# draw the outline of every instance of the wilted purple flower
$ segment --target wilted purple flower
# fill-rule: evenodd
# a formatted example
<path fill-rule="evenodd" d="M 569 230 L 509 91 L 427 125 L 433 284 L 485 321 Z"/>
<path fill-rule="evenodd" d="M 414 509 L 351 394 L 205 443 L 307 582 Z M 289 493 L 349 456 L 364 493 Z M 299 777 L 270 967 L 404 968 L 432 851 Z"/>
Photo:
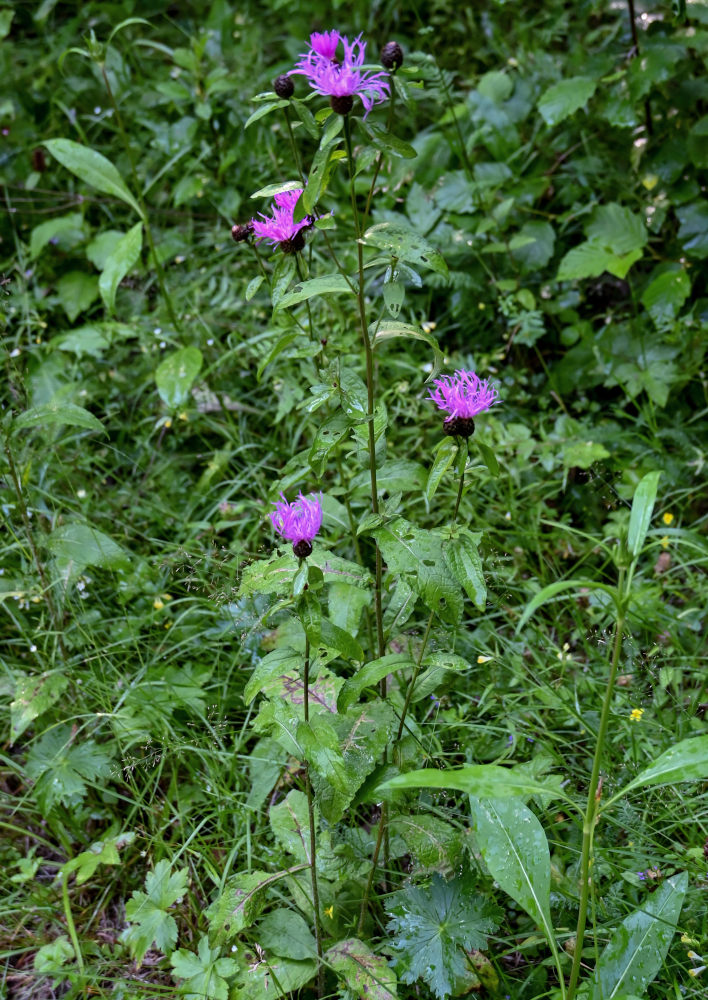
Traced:
<path fill-rule="evenodd" d="M 388 97 L 390 87 L 387 73 L 362 70 L 365 59 L 366 46 L 359 35 L 352 43 L 344 36 L 335 31 L 311 36 L 311 49 L 300 57 L 292 74 L 301 74 L 308 78 L 311 87 L 321 94 L 331 98 L 331 104 L 335 111 L 344 115 L 352 110 L 354 96 L 359 96 L 365 109 L 365 117 L 376 103 L 380 103 Z M 333 57 L 337 47 L 333 43 L 335 35 L 342 44 L 345 56 L 340 63 Z"/>
<path fill-rule="evenodd" d="M 467 438 L 474 432 L 474 416 L 491 407 L 498 399 L 498 390 L 487 380 L 480 380 L 474 372 L 458 370 L 451 376 L 445 376 L 434 380 L 435 390 L 430 391 L 429 398 L 441 409 L 447 411 L 448 416 L 442 425 L 446 433 Z"/>
<path fill-rule="evenodd" d="M 274 528 L 282 537 L 293 543 L 293 552 L 300 558 L 305 558 L 312 553 L 312 542 L 321 527 L 322 519 L 322 509 L 321 505 L 322 495 L 311 494 L 307 497 L 300 493 L 293 503 L 289 503 L 281 492 L 281 502 L 276 502 L 274 511 L 269 514 Z"/>
<path fill-rule="evenodd" d="M 279 193 L 274 196 L 275 205 L 271 216 L 259 213 L 263 221 L 253 218 L 250 224 L 258 240 L 265 239 L 273 246 L 278 245 L 286 253 L 292 253 L 304 249 L 304 238 L 301 231 L 312 226 L 314 219 L 310 216 L 306 216 L 298 222 L 294 221 L 294 210 L 303 189 L 296 189 Z"/>

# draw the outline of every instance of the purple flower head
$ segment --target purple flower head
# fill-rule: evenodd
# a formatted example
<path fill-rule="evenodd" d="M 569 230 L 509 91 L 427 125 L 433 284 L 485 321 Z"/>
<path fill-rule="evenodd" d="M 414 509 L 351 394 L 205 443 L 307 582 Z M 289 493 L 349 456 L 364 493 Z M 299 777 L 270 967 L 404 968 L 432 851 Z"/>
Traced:
<path fill-rule="evenodd" d="M 330 97 L 334 110 L 341 114 L 348 114 L 353 105 L 353 97 L 359 96 L 365 109 L 365 118 L 375 104 L 380 103 L 388 97 L 390 88 L 387 72 L 363 71 L 366 47 L 359 35 L 351 44 L 346 37 L 335 32 L 311 37 L 311 49 L 300 57 L 292 74 L 300 74 L 307 77 L 312 88 L 322 95 Z M 344 57 L 341 63 L 323 54 L 325 47 L 321 40 L 327 36 L 328 44 L 335 33 L 344 48 Z M 325 51 L 333 51 L 329 43 Z M 317 37 L 317 48 L 312 42 Z"/>
<path fill-rule="evenodd" d="M 337 47 L 341 37 L 338 31 L 332 29 L 332 31 L 320 33 L 312 33 L 310 36 L 310 46 L 312 50 L 323 58 L 331 62 L 335 59 Z"/>
<path fill-rule="evenodd" d="M 267 216 L 260 212 L 261 219 L 251 219 L 251 225 L 257 240 L 266 239 L 271 246 L 278 245 L 286 254 L 304 249 L 304 239 L 300 232 L 311 226 L 314 220 L 310 216 L 306 216 L 298 222 L 294 221 L 294 209 L 304 189 L 297 189 L 275 194 L 272 215 Z"/>
<path fill-rule="evenodd" d="M 293 543 L 293 550 L 298 557 L 303 558 L 311 554 L 312 550 L 312 541 L 319 531 L 322 521 L 322 509 L 321 505 L 322 495 L 311 494 L 308 498 L 300 492 L 298 497 L 290 504 L 281 492 L 281 501 L 275 503 L 275 510 L 270 513 L 271 522 L 276 531 L 284 538 Z"/>
<path fill-rule="evenodd" d="M 481 381 L 474 372 L 458 370 L 451 376 L 445 376 L 434 380 L 435 390 L 430 391 L 429 398 L 441 409 L 449 413 L 443 425 L 446 433 L 468 438 L 474 431 L 474 416 L 488 409 L 498 401 L 498 390 L 486 379 Z"/>

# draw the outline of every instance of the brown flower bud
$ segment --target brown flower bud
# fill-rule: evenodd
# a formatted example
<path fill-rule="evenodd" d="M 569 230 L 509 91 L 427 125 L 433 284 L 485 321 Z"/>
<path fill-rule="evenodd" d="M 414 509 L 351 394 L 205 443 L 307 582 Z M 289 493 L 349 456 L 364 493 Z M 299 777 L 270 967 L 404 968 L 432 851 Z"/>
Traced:
<path fill-rule="evenodd" d="M 383 66 L 387 69 L 396 71 L 402 65 L 404 58 L 403 51 L 400 45 L 395 41 L 390 41 L 382 47 L 380 55 L 380 60 Z"/>
<path fill-rule="evenodd" d="M 294 85 L 291 77 L 287 74 L 283 74 L 274 79 L 273 88 L 277 96 L 283 99 L 289 99 L 294 94 Z"/>
<path fill-rule="evenodd" d="M 237 224 L 232 227 L 231 234 L 233 240 L 238 243 L 247 241 L 253 232 L 253 227 L 251 221 L 249 223 L 242 225 Z"/>

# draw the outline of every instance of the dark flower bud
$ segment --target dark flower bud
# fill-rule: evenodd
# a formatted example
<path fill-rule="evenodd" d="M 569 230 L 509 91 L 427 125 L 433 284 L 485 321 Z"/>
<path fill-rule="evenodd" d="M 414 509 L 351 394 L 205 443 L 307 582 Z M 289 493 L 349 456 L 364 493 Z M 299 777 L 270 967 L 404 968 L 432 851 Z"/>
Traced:
<path fill-rule="evenodd" d="M 303 231 L 301 230 L 288 239 L 284 240 L 279 243 L 279 246 L 283 253 L 288 254 L 296 253 L 302 251 L 305 246 Z"/>
<path fill-rule="evenodd" d="M 294 94 L 294 85 L 290 76 L 286 74 L 282 74 L 275 79 L 273 84 L 273 88 L 277 96 L 283 99 L 289 99 Z"/>
<path fill-rule="evenodd" d="M 335 112 L 343 116 L 345 116 L 351 112 L 354 103 L 352 95 L 344 95 L 342 96 L 330 96 L 330 102 L 331 106 Z"/>
<path fill-rule="evenodd" d="M 390 41 L 381 48 L 380 58 L 381 64 L 387 69 L 392 70 L 396 70 L 402 65 L 404 58 L 403 51 L 398 42 Z"/>
<path fill-rule="evenodd" d="M 42 173 L 46 171 L 47 167 L 45 155 L 43 149 L 40 147 L 36 147 L 32 153 L 32 162 L 33 170 L 37 172 Z"/>
<path fill-rule="evenodd" d="M 306 539 L 301 539 L 293 544 L 293 551 L 296 556 L 301 559 L 309 557 L 313 550 L 312 543 Z"/>
<path fill-rule="evenodd" d="M 253 232 L 253 227 L 251 222 L 243 225 L 236 224 L 232 227 L 231 234 L 233 240 L 238 243 L 243 242 L 249 239 Z"/>
<path fill-rule="evenodd" d="M 456 436 L 467 439 L 474 433 L 475 428 L 474 419 L 470 417 L 450 416 L 443 421 L 443 430 L 446 435 L 452 436 Z"/>

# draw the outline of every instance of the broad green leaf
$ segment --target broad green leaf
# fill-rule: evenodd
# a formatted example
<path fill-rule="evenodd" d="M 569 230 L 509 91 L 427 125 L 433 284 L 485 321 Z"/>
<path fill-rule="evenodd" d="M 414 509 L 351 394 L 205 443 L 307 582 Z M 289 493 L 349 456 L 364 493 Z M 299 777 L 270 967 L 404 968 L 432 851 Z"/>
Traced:
<path fill-rule="evenodd" d="M 390 823 L 391 835 L 401 837 L 416 863 L 415 874 L 436 871 L 442 874 L 450 872 L 461 863 L 464 850 L 464 838 L 461 830 L 435 816 L 424 813 L 415 813 L 408 815 L 400 815 L 392 818 Z"/>
<path fill-rule="evenodd" d="M 409 159 L 416 158 L 418 154 L 415 148 L 408 143 L 389 132 L 378 126 L 372 125 L 370 128 L 372 135 L 374 146 L 379 149 L 399 158 Z"/>
<path fill-rule="evenodd" d="M 331 452 L 347 434 L 352 425 L 351 419 L 344 412 L 336 412 L 318 425 L 308 456 L 308 460 L 314 472 L 319 476 L 323 475 L 327 459 Z"/>
<path fill-rule="evenodd" d="M 294 190 L 298 190 L 302 189 L 302 181 L 287 181 L 272 184 L 258 190 L 251 195 L 251 199 L 262 198 L 272 198 L 274 195 Z"/>
<path fill-rule="evenodd" d="M 452 574 L 479 610 L 483 610 L 486 606 L 486 587 L 481 560 L 476 545 L 468 533 L 463 532 L 443 543 L 443 553 L 445 561 Z"/>
<path fill-rule="evenodd" d="M 51 155 L 65 167 L 86 183 L 104 193 L 119 198 L 130 206 L 142 217 L 142 211 L 140 205 L 128 188 L 114 165 L 100 153 L 75 141 L 63 138 L 49 139 L 44 142 Z"/>
<path fill-rule="evenodd" d="M 612 202 L 598 207 L 593 214 L 591 220 L 585 228 L 585 235 L 592 242 L 599 245 L 620 257 L 642 249 L 648 241 L 648 235 L 645 223 L 641 215 L 633 213 L 630 209 L 617 203 Z"/>
<path fill-rule="evenodd" d="M 691 279 L 685 270 L 672 270 L 661 274 L 649 284 L 642 295 L 641 302 L 648 311 L 657 325 L 662 325 L 675 319 L 691 292 Z"/>
<path fill-rule="evenodd" d="M 105 429 L 101 423 L 94 415 L 84 408 L 71 403 L 62 401 L 49 403 L 32 409 L 21 414 L 14 420 L 13 425 L 16 429 L 34 428 L 55 425 L 75 426 L 98 431 L 105 432 Z"/>
<path fill-rule="evenodd" d="M 302 214 L 314 214 L 315 208 L 326 189 L 328 181 L 332 171 L 333 160 L 337 150 L 337 145 L 343 140 L 339 137 L 328 138 L 327 130 L 323 136 L 322 142 L 313 159 L 311 164 L 306 187 L 302 197 Z M 333 116 L 336 125 L 341 123 L 341 116 Z M 297 213 L 294 218 L 298 221 Z"/>
<path fill-rule="evenodd" d="M 523 272 L 528 273 L 533 273 L 545 267 L 553 256 L 555 244 L 555 232 L 550 223 L 543 221 L 529 221 L 524 224 L 519 232 L 519 236 L 527 238 L 531 241 L 518 246 L 512 253 L 514 260 L 518 262 Z"/>
<path fill-rule="evenodd" d="M 326 962 L 343 981 L 353 996 L 366 1000 L 397 1000 L 397 978 L 384 956 L 376 956 L 365 943 L 355 938 L 349 938 L 338 942 L 327 951 L 324 957 Z"/>
<path fill-rule="evenodd" d="M 259 289 L 265 279 L 263 275 L 255 275 L 249 282 L 244 295 L 245 301 L 250 301 Z M 259 365 L 259 373 L 262 370 Z"/>
<path fill-rule="evenodd" d="M 17 678 L 14 700 L 10 703 L 10 717 L 11 721 L 10 742 L 14 743 L 25 731 L 31 723 L 55 703 L 63 693 L 68 685 L 68 678 L 64 673 L 50 671 L 33 676 L 21 675 Z"/>
<path fill-rule="evenodd" d="M 111 756 L 104 746 L 99 746 L 93 739 L 77 741 L 70 725 L 65 724 L 50 729 L 39 739 L 32 743 L 25 767 L 27 776 L 34 785 L 33 793 L 42 810 L 47 810 L 60 801 L 69 808 L 75 808 L 82 802 L 87 792 L 87 784 L 101 779 L 106 780 L 111 772 Z"/>
<path fill-rule="evenodd" d="M 384 222 L 370 227 L 364 234 L 361 241 L 364 245 L 378 248 L 387 252 L 392 257 L 415 264 L 420 264 L 440 274 L 444 277 L 448 277 L 448 267 L 439 251 L 430 243 L 411 230 L 392 222 Z"/>
<path fill-rule="evenodd" d="M 200 350 L 192 345 L 177 350 L 163 359 L 156 370 L 155 379 L 159 394 L 168 409 L 172 411 L 185 404 L 189 398 L 191 388 L 202 366 L 202 355 Z"/>
<path fill-rule="evenodd" d="M 256 938 L 267 953 L 294 960 L 317 958 L 316 941 L 309 927 L 301 915 L 290 909 L 281 908 L 269 912 L 260 922 L 256 931 Z"/>
<path fill-rule="evenodd" d="M 74 950 L 66 935 L 60 935 L 49 943 L 41 946 L 35 954 L 33 964 L 35 970 L 42 975 L 54 975 L 62 973 L 62 967 L 68 962 L 74 960 L 75 956 Z"/>
<path fill-rule="evenodd" d="M 588 469 L 597 462 L 608 458 L 610 453 L 600 442 L 570 440 L 562 446 L 563 466 L 568 469 L 575 468 Z"/>
<path fill-rule="evenodd" d="M 426 502 L 431 502 L 446 472 L 457 456 L 458 448 L 454 438 L 447 436 L 442 438 L 441 442 L 436 448 L 435 458 L 428 474 L 425 490 Z"/>
<path fill-rule="evenodd" d="M 396 338 L 404 338 L 421 340 L 433 349 L 433 369 L 427 381 L 435 377 L 442 368 L 444 363 L 444 357 L 437 341 L 432 335 L 415 326 L 387 318 L 379 323 L 372 324 L 369 328 L 369 336 L 371 336 L 374 350 L 380 344 L 388 340 Z"/>
<path fill-rule="evenodd" d="M 269 822 L 272 833 L 283 849 L 299 861 L 309 865 L 311 861 L 308 806 L 306 794 L 295 789 L 291 789 L 285 798 L 271 807 L 269 811 Z"/>
<path fill-rule="evenodd" d="M 14 11 L 4 8 L 0 12 L 0 40 L 5 38 L 9 33 L 14 15 Z"/>
<path fill-rule="evenodd" d="M 681 872 L 666 880 L 652 893 L 645 896 L 640 907 L 629 915 L 614 932 L 598 960 L 594 974 L 593 1000 L 614 1000 L 630 992 L 641 997 L 646 988 L 655 978 L 661 968 L 674 935 L 688 886 L 688 872 Z"/>
<path fill-rule="evenodd" d="M 292 343 L 300 336 L 300 330 L 294 330 L 286 333 L 279 337 L 269 352 L 263 358 L 259 363 L 256 375 L 257 380 L 259 383 L 264 370 L 270 364 Z"/>
<path fill-rule="evenodd" d="M 636 488 L 633 500 L 628 531 L 627 544 L 630 555 L 635 558 L 639 555 L 651 520 L 657 493 L 658 483 L 661 473 L 657 470 L 644 476 Z"/>
<path fill-rule="evenodd" d="M 99 280 L 99 289 L 105 305 L 109 312 L 113 312 L 115 307 L 115 298 L 118 286 L 138 261 L 142 247 L 142 222 L 138 222 L 119 241 L 105 264 Z"/>
<path fill-rule="evenodd" d="M 647 768 L 641 772 L 626 786 L 609 800 L 606 806 L 637 788 L 652 785 L 674 784 L 681 781 L 700 780 L 708 780 L 708 734 L 683 740 L 663 753 Z"/>
<path fill-rule="evenodd" d="M 319 295 L 336 294 L 344 293 L 349 294 L 355 294 L 352 286 L 343 275 L 337 273 L 312 279 L 296 284 L 292 291 L 284 295 L 275 306 L 276 311 L 293 305 Z"/>
<path fill-rule="evenodd" d="M 60 302 L 70 322 L 73 323 L 80 314 L 89 308 L 98 296 L 99 288 L 99 283 L 96 276 L 82 271 L 68 271 L 57 281 L 56 289 Z"/>
<path fill-rule="evenodd" d="M 463 767 L 442 771 L 434 768 L 411 771 L 391 778 L 381 785 L 381 789 L 404 790 L 416 788 L 442 788 L 453 789 L 482 798 L 514 799 L 535 795 L 550 798 L 567 798 L 560 790 L 561 776 L 551 776 L 544 782 L 537 781 L 525 773 L 519 773 L 513 768 L 507 768 L 496 765 L 468 765 Z"/>
<path fill-rule="evenodd" d="M 255 668 L 251 676 L 248 680 L 243 690 L 243 697 L 245 704 L 249 704 L 261 690 L 263 686 L 270 678 L 293 671 L 299 671 L 303 664 L 303 654 L 286 645 L 271 651 L 262 658 Z"/>
<path fill-rule="evenodd" d="M 329 649 L 334 650 L 346 659 L 363 662 L 365 655 L 360 645 L 352 635 L 326 618 L 322 618 L 321 623 L 320 643 Z"/>
<path fill-rule="evenodd" d="M 548 941 L 553 945 L 555 940 L 550 915 L 550 890 L 551 868 L 550 853 L 547 838 L 537 817 L 523 802 L 513 800 L 470 796 L 473 825 L 478 845 L 492 877 L 510 897 L 521 906 L 541 927 Z"/>
<path fill-rule="evenodd" d="M 567 79 L 551 86 L 542 95 L 538 102 L 538 108 L 542 116 L 548 125 L 553 126 L 573 114 L 587 103 L 594 94 L 597 84 L 594 79 L 582 76 Z"/>
<path fill-rule="evenodd" d="M 128 562 L 128 555 L 124 549 L 106 534 L 85 524 L 74 522 L 58 526 L 49 536 L 48 547 L 60 568 L 62 576 L 66 576 L 70 579 L 79 575 L 86 566 L 98 566 L 112 568 L 123 566 Z"/>
<path fill-rule="evenodd" d="M 333 623 L 353 635 L 357 634 L 361 620 L 362 611 L 369 602 L 369 595 L 360 588 L 347 583 L 338 583 L 330 586 L 328 600 L 329 616 Z M 357 671 L 356 677 L 361 672 Z"/>
<path fill-rule="evenodd" d="M 412 699 L 415 703 L 435 693 L 441 685 L 445 685 L 449 680 L 447 673 L 469 671 L 473 668 L 468 661 L 459 655 L 446 651 L 437 651 L 424 657 L 422 665 L 425 669 L 418 677 Z"/>
<path fill-rule="evenodd" d="M 617 593 L 615 589 L 609 586 L 592 580 L 582 579 L 569 579 L 556 582 L 545 587 L 530 601 L 516 627 L 517 634 L 537 610 L 546 602 L 567 590 L 598 589 L 606 593 L 615 601 L 617 600 Z"/>
<path fill-rule="evenodd" d="M 494 452 L 489 446 L 477 438 L 476 443 L 482 458 L 488 470 L 492 476 L 497 477 L 500 475 L 500 469 L 498 461 Z"/>
<path fill-rule="evenodd" d="M 367 688 L 373 688 L 385 677 L 389 674 L 402 670 L 414 669 L 415 665 L 409 654 L 405 653 L 394 653 L 371 661 L 361 668 L 350 678 L 344 684 L 339 695 L 337 704 L 339 712 L 345 712 L 358 698 L 361 692 Z"/>
<path fill-rule="evenodd" d="M 383 292 L 384 303 L 389 314 L 393 319 L 397 318 L 400 312 L 405 298 L 405 286 L 402 281 L 393 280 L 384 282 Z"/>
<path fill-rule="evenodd" d="M 592 241 L 586 241 L 569 251 L 562 259 L 558 270 L 557 281 L 563 281 L 600 276 L 603 272 L 607 271 L 617 277 L 624 278 L 633 264 L 642 257 L 642 252 L 638 249 L 620 256 Z"/>
<path fill-rule="evenodd" d="M 210 933 L 217 943 L 224 943 L 254 924 L 260 915 L 266 903 L 266 893 L 268 888 L 294 871 L 307 866 L 303 865 L 292 869 L 269 873 L 259 870 L 234 875 L 229 878 L 223 890 L 206 910 Z"/>
<path fill-rule="evenodd" d="M 237 982 L 236 990 L 232 993 L 233 1000 L 278 1000 L 282 997 L 306 996 L 298 991 L 314 978 L 317 968 L 316 959 L 296 960 L 278 956 L 268 958 L 267 966 L 260 965 L 257 954 L 253 951 L 246 951 L 246 958 L 249 963 L 246 969 L 240 972 Z"/>
<path fill-rule="evenodd" d="M 32 229 L 30 240 L 30 259 L 34 260 L 48 244 L 56 242 L 60 248 L 66 250 L 82 242 L 85 238 L 85 222 L 82 213 L 71 213 L 64 216 L 57 217 L 40 224 Z"/>

